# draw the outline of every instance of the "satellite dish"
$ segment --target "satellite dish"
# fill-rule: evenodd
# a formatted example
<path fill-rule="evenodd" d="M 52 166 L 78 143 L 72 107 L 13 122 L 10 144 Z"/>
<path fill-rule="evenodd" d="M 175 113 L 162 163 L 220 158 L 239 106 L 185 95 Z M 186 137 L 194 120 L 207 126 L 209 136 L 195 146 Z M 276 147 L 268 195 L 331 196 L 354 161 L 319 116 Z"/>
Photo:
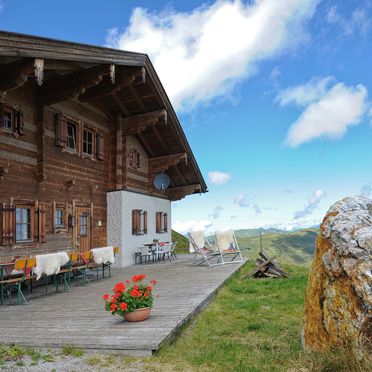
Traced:
<path fill-rule="evenodd" d="M 162 172 L 161 172 L 154 177 L 153 184 L 155 188 L 159 190 L 164 191 L 169 187 L 170 183 L 170 179 L 168 175 Z"/>

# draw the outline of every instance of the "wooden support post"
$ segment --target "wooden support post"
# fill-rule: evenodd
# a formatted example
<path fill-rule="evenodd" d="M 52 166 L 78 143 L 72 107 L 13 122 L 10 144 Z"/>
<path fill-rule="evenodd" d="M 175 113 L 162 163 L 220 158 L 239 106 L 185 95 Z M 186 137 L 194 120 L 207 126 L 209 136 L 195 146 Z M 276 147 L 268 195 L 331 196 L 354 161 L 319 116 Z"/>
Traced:
<path fill-rule="evenodd" d="M 37 129 L 36 133 L 37 139 L 37 164 L 36 171 L 37 181 L 40 183 L 46 180 L 45 161 L 45 139 L 44 120 L 45 106 L 39 103 L 37 107 L 36 118 L 36 125 Z"/>

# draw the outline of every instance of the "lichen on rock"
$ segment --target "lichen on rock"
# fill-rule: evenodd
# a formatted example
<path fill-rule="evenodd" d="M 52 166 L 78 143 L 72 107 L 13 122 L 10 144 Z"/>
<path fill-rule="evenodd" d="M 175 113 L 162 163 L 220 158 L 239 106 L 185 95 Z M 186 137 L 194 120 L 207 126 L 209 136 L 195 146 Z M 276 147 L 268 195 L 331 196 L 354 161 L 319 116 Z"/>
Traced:
<path fill-rule="evenodd" d="M 316 244 L 316 250 L 310 272 L 306 296 L 303 342 L 306 349 L 314 351 L 326 351 L 332 348 L 343 348 L 360 355 L 365 350 L 371 348 L 372 342 L 372 201 L 366 197 L 356 196 L 345 198 L 331 206 L 322 223 Z"/>

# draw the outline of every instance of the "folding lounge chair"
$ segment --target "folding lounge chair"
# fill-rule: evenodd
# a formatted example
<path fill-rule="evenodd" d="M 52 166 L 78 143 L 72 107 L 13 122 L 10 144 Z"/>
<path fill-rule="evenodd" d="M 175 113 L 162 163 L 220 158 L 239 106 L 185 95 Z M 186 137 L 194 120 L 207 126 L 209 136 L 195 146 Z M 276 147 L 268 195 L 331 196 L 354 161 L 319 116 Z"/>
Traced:
<path fill-rule="evenodd" d="M 240 249 L 238 245 L 237 240 L 235 234 L 233 230 L 229 230 L 225 231 L 215 232 L 216 242 L 219 252 L 221 252 L 223 259 L 224 264 L 234 263 L 239 263 L 243 262 Z"/>
<path fill-rule="evenodd" d="M 209 267 L 223 265 L 223 258 L 221 252 L 217 252 L 211 245 L 204 235 L 204 231 L 197 231 L 188 233 L 189 242 L 190 244 L 189 249 L 190 253 L 194 253 L 194 258 L 191 265 L 199 266 L 206 262 Z M 199 253 L 201 257 L 198 258 Z"/>

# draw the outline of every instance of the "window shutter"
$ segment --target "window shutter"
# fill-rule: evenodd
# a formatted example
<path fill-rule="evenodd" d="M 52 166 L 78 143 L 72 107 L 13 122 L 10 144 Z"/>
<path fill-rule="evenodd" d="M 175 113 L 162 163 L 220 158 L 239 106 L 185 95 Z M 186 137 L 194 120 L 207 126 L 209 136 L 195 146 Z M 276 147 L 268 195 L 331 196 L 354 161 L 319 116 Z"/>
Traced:
<path fill-rule="evenodd" d="M 104 139 L 103 135 L 98 133 L 96 136 L 96 158 L 99 160 L 104 160 Z"/>
<path fill-rule="evenodd" d="M 156 233 L 160 233 L 161 231 L 161 212 L 156 212 Z"/>
<path fill-rule="evenodd" d="M 164 213 L 163 218 L 164 216 L 164 221 L 163 230 L 164 232 L 168 232 L 168 220 L 167 213 Z"/>
<path fill-rule="evenodd" d="M 3 203 L 2 210 L 2 237 L 1 244 L 4 245 L 13 245 L 15 242 L 15 208 L 10 206 Z"/>
<path fill-rule="evenodd" d="M 147 211 L 143 212 L 143 233 L 146 234 L 147 234 Z"/>
<path fill-rule="evenodd" d="M 39 228 L 34 230 L 38 232 L 37 235 L 37 241 L 40 243 L 45 243 L 46 241 L 46 210 L 44 205 L 39 205 L 37 212 L 37 221 L 38 219 L 37 226 Z"/>
<path fill-rule="evenodd" d="M 22 135 L 26 134 L 24 132 L 24 119 L 23 112 L 21 111 L 16 111 L 15 113 L 16 129 L 18 133 L 18 134 Z"/>
<path fill-rule="evenodd" d="M 56 146 L 58 146 L 62 148 L 66 147 L 67 143 L 67 119 L 61 114 L 56 114 L 55 119 L 55 126 Z"/>
<path fill-rule="evenodd" d="M 138 223 L 139 221 L 138 216 L 139 218 L 138 210 L 133 210 L 132 213 L 132 234 L 134 235 L 138 234 L 139 229 L 139 225 Z"/>

